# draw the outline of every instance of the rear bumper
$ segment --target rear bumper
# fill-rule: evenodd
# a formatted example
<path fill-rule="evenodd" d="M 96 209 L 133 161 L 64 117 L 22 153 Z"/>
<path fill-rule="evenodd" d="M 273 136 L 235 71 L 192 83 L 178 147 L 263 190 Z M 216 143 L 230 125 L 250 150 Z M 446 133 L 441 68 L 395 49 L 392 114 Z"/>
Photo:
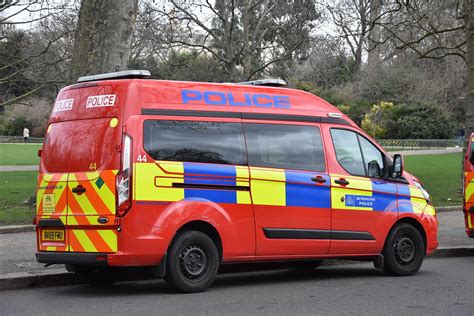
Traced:
<path fill-rule="evenodd" d="M 72 264 L 77 265 L 100 266 L 109 266 L 107 258 L 109 254 L 103 253 L 81 253 L 53 252 L 36 252 L 36 258 L 37 262 L 41 263 L 50 264 Z"/>

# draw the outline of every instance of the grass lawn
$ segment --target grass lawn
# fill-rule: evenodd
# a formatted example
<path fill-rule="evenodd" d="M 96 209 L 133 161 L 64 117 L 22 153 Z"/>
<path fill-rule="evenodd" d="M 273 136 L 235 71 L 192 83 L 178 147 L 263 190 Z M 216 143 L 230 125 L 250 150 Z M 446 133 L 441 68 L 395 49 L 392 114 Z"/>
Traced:
<path fill-rule="evenodd" d="M 39 163 L 38 151 L 42 146 L 42 144 L 0 144 L 0 165 L 38 165 Z"/>
<path fill-rule="evenodd" d="M 405 169 L 417 177 L 423 182 L 431 196 L 435 206 L 462 205 L 462 195 L 460 190 L 462 185 L 461 174 L 461 153 L 454 153 L 452 154 L 424 155 L 404 156 Z"/>
<path fill-rule="evenodd" d="M 19 171 L 15 172 L 0 172 L 0 225 L 31 224 L 34 214 L 34 210 L 27 205 L 26 206 L 23 202 L 35 194 L 37 175 L 36 171 Z"/>

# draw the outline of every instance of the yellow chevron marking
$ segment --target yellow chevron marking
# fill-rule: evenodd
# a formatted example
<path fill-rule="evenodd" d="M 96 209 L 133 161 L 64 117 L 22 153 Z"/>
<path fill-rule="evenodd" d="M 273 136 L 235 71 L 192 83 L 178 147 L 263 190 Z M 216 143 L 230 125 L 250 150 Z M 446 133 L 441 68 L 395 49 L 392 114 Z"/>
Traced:
<path fill-rule="evenodd" d="M 71 194 L 70 197 L 74 198 L 77 202 L 81 208 L 82 212 L 86 215 L 96 215 L 98 214 L 95 208 L 89 200 L 86 194 L 79 195 L 75 194 Z M 71 187 L 75 187 L 79 185 L 79 181 L 78 183 L 75 175 L 71 174 L 69 185 Z"/>
<path fill-rule="evenodd" d="M 97 250 L 87 235 L 84 230 L 71 230 L 71 234 L 72 232 L 76 237 L 80 243 L 82 247 L 83 247 L 85 252 L 97 252 Z"/>
<path fill-rule="evenodd" d="M 474 193 L 474 184 L 471 180 L 471 182 L 465 184 L 465 198 L 466 202 L 470 201 L 472 196 Z"/>
<path fill-rule="evenodd" d="M 75 216 L 70 215 L 70 216 L 67 217 L 67 225 L 73 225 L 77 226 L 78 224 L 77 220 L 76 220 Z"/>
<path fill-rule="evenodd" d="M 112 250 L 114 252 L 118 251 L 117 250 L 117 236 L 115 232 L 116 231 L 108 230 L 97 230 L 97 231 L 102 238 Z"/>

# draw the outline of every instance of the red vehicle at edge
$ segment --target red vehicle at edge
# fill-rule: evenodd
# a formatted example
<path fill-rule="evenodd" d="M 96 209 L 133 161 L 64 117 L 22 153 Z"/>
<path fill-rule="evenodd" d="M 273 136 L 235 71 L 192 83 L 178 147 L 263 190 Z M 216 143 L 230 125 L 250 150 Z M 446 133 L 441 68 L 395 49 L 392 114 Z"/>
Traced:
<path fill-rule="evenodd" d="M 427 192 L 419 181 L 403 169 L 402 156 L 396 155 L 393 159 L 374 141 L 338 109 L 314 95 L 298 90 L 267 86 L 149 80 L 144 71 L 128 71 L 81 78 L 79 83 L 61 89 L 50 118 L 42 151 L 37 192 L 37 260 L 42 263 L 63 264 L 71 271 L 99 279 L 114 267 L 153 267 L 156 275 L 164 277 L 171 286 L 183 292 L 202 291 L 211 285 L 220 264 L 240 262 L 290 261 L 299 267 L 316 267 L 323 259 L 344 257 L 372 260 L 376 266 L 393 275 L 410 275 L 417 272 L 425 256 L 437 248 L 437 220 Z"/>
<path fill-rule="evenodd" d="M 472 133 L 468 140 L 468 145 L 464 159 L 464 169 L 463 202 L 463 210 L 465 217 L 465 221 L 466 233 L 470 238 L 474 238 L 474 177 L 474 148 L 472 144 L 474 137 L 474 133 Z"/>

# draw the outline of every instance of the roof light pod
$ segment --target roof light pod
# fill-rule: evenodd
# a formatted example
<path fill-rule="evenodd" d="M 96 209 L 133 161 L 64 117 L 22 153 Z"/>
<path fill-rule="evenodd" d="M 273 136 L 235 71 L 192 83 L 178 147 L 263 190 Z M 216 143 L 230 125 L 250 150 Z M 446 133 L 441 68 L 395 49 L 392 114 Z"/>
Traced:
<path fill-rule="evenodd" d="M 342 116 L 342 114 L 340 113 L 330 112 L 326 115 L 329 117 L 334 118 L 341 118 Z"/>
<path fill-rule="evenodd" d="M 127 71 L 123 71 L 107 73 L 94 75 L 86 76 L 79 77 L 77 81 L 78 83 L 83 82 L 103 80 L 114 79 L 131 79 L 136 78 L 140 79 L 147 78 L 151 77 L 151 73 L 149 71 L 145 70 L 125 70 Z"/>
<path fill-rule="evenodd" d="M 253 81 L 240 82 L 237 84 L 248 85 L 268 86 L 277 87 L 285 87 L 288 85 L 287 84 L 283 79 L 277 78 L 268 78 L 266 79 L 257 80 Z"/>

